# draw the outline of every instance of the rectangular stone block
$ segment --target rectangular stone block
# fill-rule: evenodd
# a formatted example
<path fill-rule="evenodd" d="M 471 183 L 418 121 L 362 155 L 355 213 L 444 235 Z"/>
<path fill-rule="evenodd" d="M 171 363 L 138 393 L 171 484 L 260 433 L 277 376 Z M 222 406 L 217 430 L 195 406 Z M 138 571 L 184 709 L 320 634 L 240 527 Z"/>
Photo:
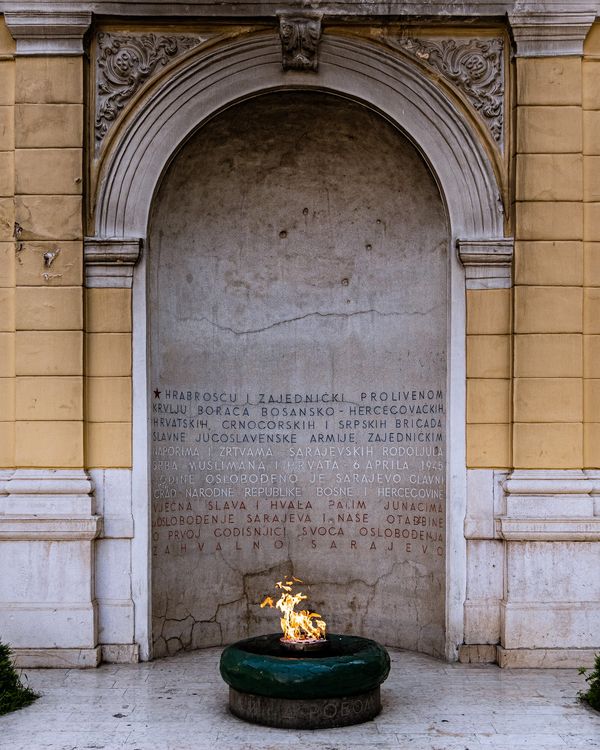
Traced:
<path fill-rule="evenodd" d="M 504 589 L 504 543 L 500 540 L 468 540 L 467 545 L 467 599 L 495 599 L 499 600 L 503 597 Z"/>
<path fill-rule="evenodd" d="M 581 61 L 575 57 L 551 57 L 547 58 L 517 58 L 517 104 L 522 105 L 580 105 L 582 80 Z"/>
<path fill-rule="evenodd" d="M 585 334 L 600 334 L 600 287 L 588 287 L 584 289 L 583 314 L 583 329 Z"/>
<path fill-rule="evenodd" d="M 587 111 L 583 111 L 583 153 L 586 155 L 600 155 L 600 110 L 591 110 Z"/>
<path fill-rule="evenodd" d="M 14 147 L 15 132 L 14 123 L 15 119 L 14 114 L 14 107 L 11 105 L 0 105 L 0 150 L 11 151 Z"/>
<path fill-rule="evenodd" d="M 582 147 L 582 111 L 580 107 L 548 106 L 522 106 L 517 109 L 517 152 L 522 153 L 535 153 L 552 154 L 581 153 Z"/>
<path fill-rule="evenodd" d="M 584 200 L 590 202 L 596 202 L 600 201 L 600 156 L 595 156 L 587 155 L 584 161 Z"/>
<path fill-rule="evenodd" d="M 14 421 L 4 422 L 0 421 L 0 468 L 11 468 L 15 466 L 14 449 L 15 440 L 14 431 Z"/>
<path fill-rule="evenodd" d="M 576 287 L 528 286 L 515 287 L 515 332 L 520 333 L 580 333 L 582 329 L 583 301 L 583 289 Z"/>
<path fill-rule="evenodd" d="M 16 176 L 15 191 L 19 194 L 51 195 L 82 194 L 82 153 L 80 148 L 36 148 L 34 149 L 17 149 L 15 153 L 15 162 Z"/>
<path fill-rule="evenodd" d="M 14 289 L 5 287 L 0 289 L 0 331 L 15 331 L 15 293 Z"/>
<path fill-rule="evenodd" d="M 83 419 L 83 377 L 66 377 L 32 376 L 30 377 L 16 377 L 16 419 L 26 421 L 34 420 L 49 421 L 74 421 Z"/>
<path fill-rule="evenodd" d="M 594 22 L 589 30 L 584 42 L 583 52 L 585 57 L 590 56 L 596 56 L 600 54 L 600 23 Z"/>
<path fill-rule="evenodd" d="M 532 469 L 568 469 L 581 468 L 583 457 L 583 431 L 581 423 L 560 423 L 556 424 L 548 423 L 529 424 L 525 423 L 515 423 L 513 430 L 513 459 L 515 468 Z"/>
<path fill-rule="evenodd" d="M 83 147 L 83 104 L 16 104 L 14 112 L 14 118 L 16 127 L 15 136 L 15 144 L 17 148 L 53 148 Z"/>
<path fill-rule="evenodd" d="M 86 382 L 86 419 L 91 422 L 126 422 L 131 420 L 131 379 L 127 377 L 87 377 Z"/>
<path fill-rule="evenodd" d="M 15 209 L 15 203 L 13 197 L 4 197 L 0 199 L 0 241 L 10 241 L 14 239 Z"/>
<path fill-rule="evenodd" d="M 19 253 L 19 262 L 16 268 L 16 281 L 19 286 L 81 286 L 83 279 L 83 243 L 79 241 L 28 241 L 21 243 L 21 249 Z M 44 261 L 44 254 L 49 252 L 56 255 L 49 268 Z"/>
<path fill-rule="evenodd" d="M 16 335 L 16 371 L 18 375 L 81 375 L 83 371 L 83 334 L 79 331 L 19 331 Z"/>
<path fill-rule="evenodd" d="M 0 60 L 0 105 L 13 105 L 15 100 L 15 65 L 14 60 Z"/>
<path fill-rule="evenodd" d="M 15 246 L 14 242 L 5 241 L 7 242 L 0 242 L 0 287 L 13 287 L 15 283 Z"/>
<path fill-rule="evenodd" d="M 590 242 L 584 244 L 584 282 L 586 286 L 600 286 L 600 242 Z"/>
<path fill-rule="evenodd" d="M 511 407 L 511 401 L 510 380 L 498 379 L 468 379 L 467 384 L 467 422 L 488 424 L 501 423 L 506 423 L 510 421 Z"/>
<path fill-rule="evenodd" d="M 71 57 L 65 56 L 26 56 L 17 58 L 16 75 L 17 102 L 22 103 L 83 103 L 83 58 L 78 56 Z"/>
<path fill-rule="evenodd" d="M 600 378 L 598 379 L 588 379 L 584 380 L 584 421 L 591 422 L 600 423 Z"/>
<path fill-rule="evenodd" d="M 543 201 L 539 202 L 519 202 L 515 204 L 516 218 L 516 236 L 518 240 L 580 240 L 583 236 L 583 208 L 581 203 L 575 202 L 560 202 Z"/>
<path fill-rule="evenodd" d="M 574 647 L 584 648 L 597 646 L 596 634 L 600 627 L 600 609 L 592 602 L 548 602 L 536 604 L 520 602 L 512 604 L 504 605 L 503 619 L 504 623 L 504 634 L 502 642 L 506 649 L 523 649 L 527 647 L 538 649 L 549 648 L 564 649 L 565 644 Z"/>
<path fill-rule="evenodd" d="M 582 199 L 583 156 L 579 154 L 518 154 L 516 158 L 516 200 L 521 201 L 577 201 Z"/>
<path fill-rule="evenodd" d="M 30 467 L 46 467 L 67 468 L 83 466 L 83 423 L 79 421 L 24 421 L 15 423 L 15 460 L 18 466 L 25 468 Z"/>
<path fill-rule="evenodd" d="M 82 240 L 82 231 L 81 198 L 77 196 L 69 196 L 29 195 L 15 197 L 15 217 L 22 229 L 21 239 L 26 240 Z"/>
<path fill-rule="evenodd" d="M 584 110 L 600 110 L 600 61 L 585 59 L 582 65 L 583 85 L 583 97 L 582 101 Z"/>
<path fill-rule="evenodd" d="M 472 468 L 504 468 L 511 466 L 510 435 L 510 424 L 467 424 L 467 467 Z"/>
<path fill-rule="evenodd" d="M 600 241 L 600 203 L 594 203 L 584 203 L 584 239 L 587 241 Z"/>
<path fill-rule="evenodd" d="M 583 420 L 583 399 L 582 380 L 578 378 L 516 378 L 514 382 L 514 422 L 577 422 Z"/>
<path fill-rule="evenodd" d="M 131 605 L 131 542 L 126 539 L 101 539 L 96 542 L 96 595 L 99 599 L 128 601 Z"/>
<path fill-rule="evenodd" d="M 3 422 L 14 420 L 15 414 L 15 382 L 14 378 L 6 377 L 0 377 L 0 421 Z"/>
<path fill-rule="evenodd" d="M 579 334 L 522 334 L 514 337 L 515 357 L 514 373 L 516 377 L 527 378 L 577 378 L 583 376 L 583 337 Z"/>
<path fill-rule="evenodd" d="M 16 325 L 18 330 L 80 330 L 83 326 L 83 293 L 81 287 L 62 287 L 50 288 L 28 287 L 18 287 L 16 297 Z"/>
<path fill-rule="evenodd" d="M 13 377 L 15 373 L 15 332 L 0 332 L 0 377 Z"/>
<path fill-rule="evenodd" d="M 9 31 L 3 18 L 0 18 L 0 55 L 13 55 L 16 50 L 16 43 Z"/>
<path fill-rule="evenodd" d="M 596 469 L 600 468 L 600 422 L 595 423 L 586 423 L 584 426 L 584 467 L 588 469 Z"/>
<path fill-rule="evenodd" d="M 131 423 L 87 423 L 86 428 L 86 468 L 98 467 L 127 468 L 131 466 Z"/>
<path fill-rule="evenodd" d="M 130 376 L 132 367 L 131 335 L 127 333 L 106 334 L 102 333 L 86 334 L 86 374 L 90 376 Z"/>
<path fill-rule="evenodd" d="M 495 289 L 493 290 L 467 290 L 467 334 L 506 334 L 511 332 L 511 289 Z"/>
<path fill-rule="evenodd" d="M 511 341 L 509 335 L 469 335 L 467 339 L 467 378 L 510 378 L 511 358 Z"/>
<path fill-rule="evenodd" d="M 584 369 L 584 378 L 600 378 L 600 335 L 585 335 L 583 338 L 583 349 L 584 355 L 583 359 Z"/>
<path fill-rule="evenodd" d="M 85 319 L 87 332 L 99 332 L 108 333 L 127 332 L 131 331 L 131 291 L 127 289 L 92 288 L 86 290 L 86 310 Z"/>
<path fill-rule="evenodd" d="M 0 151 L 0 196 L 4 197 L 14 195 L 15 189 L 15 170 L 14 155 L 12 151 Z"/>

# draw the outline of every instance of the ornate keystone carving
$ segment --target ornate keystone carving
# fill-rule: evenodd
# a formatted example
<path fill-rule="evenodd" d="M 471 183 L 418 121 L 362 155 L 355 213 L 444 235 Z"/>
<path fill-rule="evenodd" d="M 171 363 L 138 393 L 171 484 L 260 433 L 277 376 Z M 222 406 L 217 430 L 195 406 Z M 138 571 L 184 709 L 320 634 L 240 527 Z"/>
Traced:
<path fill-rule="evenodd" d="M 172 35 L 117 33 L 102 32 L 97 35 L 96 76 L 97 83 L 95 128 L 97 149 L 122 109 L 147 80 L 160 68 L 165 66 L 181 54 L 205 41 L 209 37 Z"/>
<path fill-rule="evenodd" d="M 496 142 L 502 147 L 503 139 L 504 88 L 503 42 L 502 38 L 470 39 L 444 39 L 438 40 L 409 37 L 391 38 L 387 38 L 390 44 L 402 50 L 423 64 L 441 75 L 451 84 L 464 94 L 486 124 Z"/>
<path fill-rule="evenodd" d="M 279 30 L 282 47 L 282 64 L 283 70 L 316 71 L 318 67 L 318 47 L 321 36 L 321 24 L 322 14 L 305 12 L 303 13 L 278 13 L 280 24 Z"/>

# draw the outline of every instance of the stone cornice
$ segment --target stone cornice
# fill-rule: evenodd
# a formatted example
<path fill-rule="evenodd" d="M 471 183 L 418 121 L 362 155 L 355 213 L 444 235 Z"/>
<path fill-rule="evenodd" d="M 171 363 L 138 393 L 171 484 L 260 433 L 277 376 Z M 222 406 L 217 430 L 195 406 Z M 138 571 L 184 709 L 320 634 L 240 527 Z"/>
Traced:
<path fill-rule="evenodd" d="M 514 238 L 500 238 L 496 240 L 457 240 L 457 250 L 459 258 L 466 270 L 465 275 L 467 288 L 472 289 L 497 288 L 506 288 L 511 286 L 511 271 L 514 248 Z"/>
<path fill-rule="evenodd" d="M 26 10 L 37 10 L 72 12 L 90 11 L 96 15 L 169 17 L 174 16 L 214 18 L 262 16 L 273 17 L 281 10 L 292 11 L 307 8 L 305 0 L 288 0 L 285 4 L 278 0 L 240 0 L 236 3 L 210 2 L 206 0 L 166 0 L 150 2 L 146 0 L 89 0 L 82 2 L 71 0 L 0 0 L 0 12 Z M 503 17 L 508 13 L 533 11 L 538 12 L 559 13 L 564 10 L 566 3 L 562 0 L 468 0 L 458 2 L 451 0 L 429 0 L 426 4 L 426 15 L 430 17 L 439 16 L 445 20 L 464 17 Z M 397 16 L 424 16 L 424 0 L 374 0 L 368 3 L 363 0 L 322 0 L 318 5 L 318 10 L 328 17 L 354 16 L 367 18 Z M 588 0 L 584 3 L 570 0 L 568 4 L 573 9 L 582 7 L 600 13 L 600 0 Z"/>
<path fill-rule="evenodd" d="M 516 12 L 508 14 L 516 47 L 516 57 L 582 56 L 583 52 L 583 46 L 584 40 L 591 26 L 595 19 L 598 8 L 591 4 L 589 10 L 576 10 L 549 12 Z"/>
<path fill-rule="evenodd" d="M 46 9 L 34 10 L 21 9 L 21 10 L 5 12 L 5 20 L 11 34 L 17 43 L 16 55 L 83 55 L 83 38 L 91 22 L 91 11 L 78 11 L 50 10 Z"/>
<path fill-rule="evenodd" d="M 86 287 L 132 287 L 133 268 L 141 256 L 142 240 L 138 238 L 122 238 L 116 239 L 94 238 L 84 238 L 84 258 L 86 281 Z"/>

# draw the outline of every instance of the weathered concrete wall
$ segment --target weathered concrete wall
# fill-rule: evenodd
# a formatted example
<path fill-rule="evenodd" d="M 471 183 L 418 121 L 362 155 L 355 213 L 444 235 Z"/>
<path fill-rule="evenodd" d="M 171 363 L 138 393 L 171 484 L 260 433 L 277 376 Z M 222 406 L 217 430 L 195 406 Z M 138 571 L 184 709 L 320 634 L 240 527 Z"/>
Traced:
<path fill-rule="evenodd" d="M 276 579 L 291 573 L 311 583 L 312 605 L 328 619 L 332 631 L 364 633 L 388 643 L 442 655 L 444 648 L 445 547 L 445 439 L 447 232 L 440 194 L 422 159 L 400 133 L 370 111 L 340 99 L 317 94 L 278 93 L 240 105 L 211 121 L 187 144 L 173 162 L 157 196 L 150 237 L 151 419 L 153 463 L 153 592 L 155 650 L 158 655 L 179 649 L 226 642 L 246 634 L 277 629 L 278 617 L 257 607 Z"/>

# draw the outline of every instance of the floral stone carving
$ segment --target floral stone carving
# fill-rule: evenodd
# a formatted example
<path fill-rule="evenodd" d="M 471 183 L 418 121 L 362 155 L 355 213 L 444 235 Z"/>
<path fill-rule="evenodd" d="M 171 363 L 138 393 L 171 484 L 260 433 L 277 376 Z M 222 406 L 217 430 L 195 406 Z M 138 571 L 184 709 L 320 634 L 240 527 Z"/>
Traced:
<path fill-rule="evenodd" d="M 282 66 L 284 70 L 316 71 L 318 67 L 318 46 L 321 35 L 321 14 L 307 12 L 292 14 L 279 13 L 280 26 L 279 30 L 282 47 Z"/>
<path fill-rule="evenodd" d="M 442 39 L 438 40 L 406 37 L 396 38 L 388 37 L 387 42 L 400 49 L 441 75 L 464 94 L 486 124 L 496 142 L 502 147 L 503 143 L 504 78 L 503 51 L 503 40 L 499 38 L 473 39 Z"/>
<path fill-rule="evenodd" d="M 97 149 L 126 104 L 148 79 L 160 68 L 165 66 L 184 52 L 202 43 L 207 37 L 194 37 L 175 35 L 116 33 L 101 32 L 97 36 L 96 76 L 97 82 L 95 129 Z"/>

